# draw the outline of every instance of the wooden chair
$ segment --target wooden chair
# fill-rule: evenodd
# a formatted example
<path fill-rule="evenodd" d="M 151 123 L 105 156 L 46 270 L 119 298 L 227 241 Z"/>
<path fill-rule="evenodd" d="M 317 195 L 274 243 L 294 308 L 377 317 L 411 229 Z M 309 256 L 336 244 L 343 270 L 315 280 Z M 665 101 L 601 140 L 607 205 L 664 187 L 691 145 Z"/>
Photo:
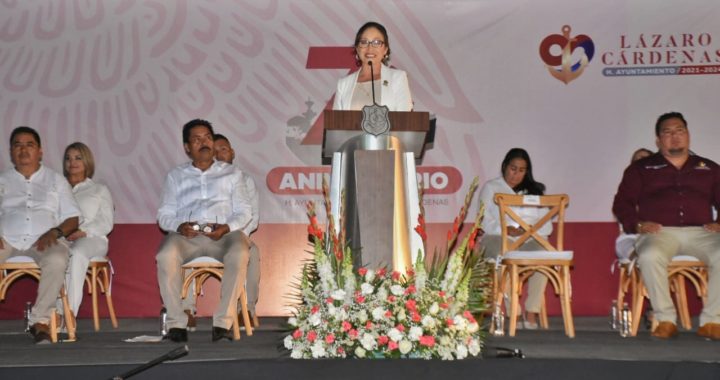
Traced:
<path fill-rule="evenodd" d="M 31 257 L 25 256 L 13 256 L 0 265 L 0 301 L 4 300 L 8 291 L 10 286 L 17 280 L 25 276 L 31 276 L 40 282 L 41 274 L 41 269 Z M 73 314 L 70 308 L 64 286 L 60 290 L 59 298 L 61 297 L 63 304 L 64 316 L 68 334 L 68 340 L 73 342 L 76 338 L 76 322 Z M 59 316 L 53 308 L 50 317 L 50 336 L 53 343 L 58 342 L 58 328 Z"/>
<path fill-rule="evenodd" d="M 182 294 L 182 298 L 187 297 L 189 291 L 194 283 L 194 293 L 196 297 L 200 295 L 204 282 L 212 276 L 222 281 L 224 267 L 223 263 L 210 257 L 204 256 L 192 260 L 182 266 L 184 275 Z M 252 327 L 248 313 L 247 299 L 245 291 L 245 283 L 239 285 L 239 292 L 238 304 L 240 307 L 246 333 L 249 337 L 253 335 Z M 233 340 L 240 340 L 240 327 L 238 315 L 234 314 L 232 329 L 233 329 Z"/>
<path fill-rule="evenodd" d="M 634 259 L 632 260 L 619 260 L 617 263 L 617 268 L 619 272 L 619 276 L 617 296 L 615 300 L 617 313 L 616 317 L 618 321 L 621 321 L 622 312 L 627 294 L 630 293 L 630 300 L 627 305 L 634 305 L 635 301 L 635 295 L 637 292 L 637 284 L 639 280 L 639 273 L 637 270 L 637 265 Z"/>
<path fill-rule="evenodd" d="M 687 330 L 691 329 L 692 325 L 687 302 L 687 296 L 685 283 L 688 279 L 693 285 L 698 295 L 705 303 L 707 299 L 708 277 L 707 265 L 695 257 L 691 256 L 680 255 L 674 257 L 668 266 L 668 278 L 671 292 L 674 293 L 677 311 L 681 326 Z M 631 328 L 631 336 L 636 336 L 639 329 L 640 317 L 642 311 L 645 297 L 647 297 L 647 290 L 640 274 L 640 269 L 635 265 L 635 284 L 634 288 L 632 313 L 633 317 Z M 652 328 L 654 329 L 658 322 L 654 318 Z"/>
<path fill-rule="evenodd" d="M 570 268 L 573 264 L 573 252 L 563 250 L 564 227 L 564 213 L 570 199 L 566 194 L 555 195 L 531 196 L 508 194 L 496 194 L 494 199 L 499 207 L 502 235 L 500 288 L 509 283 L 511 288 L 509 294 L 510 299 L 509 322 L 508 335 L 514 337 L 517 326 L 517 312 L 519 308 L 519 301 L 522 290 L 522 285 L 534 272 L 539 272 L 546 276 L 560 298 L 566 336 L 573 338 L 575 334 L 570 301 L 571 297 Z M 534 225 L 530 225 L 514 212 L 512 207 L 530 207 L 547 208 L 548 212 Z M 551 244 L 549 240 L 538 233 L 542 226 L 548 223 L 552 223 L 552 219 L 557 216 L 556 245 Z M 520 251 L 518 250 L 529 238 L 533 238 L 546 250 L 540 251 Z M 507 233 L 508 218 L 518 224 L 525 232 L 521 235 L 512 239 Z M 547 316 L 541 313 L 541 325 L 547 329 Z M 494 296 L 501 297 L 504 292 L 501 290 Z"/>
<path fill-rule="evenodd" d="M 90 261 L 85 280 L 89 293 L 92 297 L 93 319 L 95 331 L 100 331 L 100 326 L 98 304 L 98 291 L 104 293 L 106 298 L 109 314 L 113 328 L 118 328 L 118 324 L 112 300 L 111 292 L 112 274 L 113 276 L 111 261 L 106 257 L 93 257 Z"/>

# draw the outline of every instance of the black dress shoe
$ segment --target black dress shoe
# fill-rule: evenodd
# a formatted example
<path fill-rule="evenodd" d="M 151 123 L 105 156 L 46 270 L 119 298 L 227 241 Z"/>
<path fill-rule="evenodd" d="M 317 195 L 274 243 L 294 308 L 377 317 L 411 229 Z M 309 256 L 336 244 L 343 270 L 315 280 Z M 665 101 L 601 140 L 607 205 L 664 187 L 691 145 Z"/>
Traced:
<path fill-rule="evenodd" d="M 165 340 L 169 340 L 173 342 L 179 342 L 177 343 L 186 342 L 188 341 L 187 329 L 177 328 L 170 328 L 166 335 L 162 338 Z"/>
<path fill-rule="evenodd" d="M 230 330 L 221 327 L 217 327 L 213 326 L 212 333 L 212 342 L 216 342 L 222 339 L 227 339 L 231 341 L 233 340 L 233 336 Z"/>
<path fill-rule="evenodd" d="M 48 325 L 41 323 L 36 323 L 31 326 L 29 331 L 32 336 L 35 343 L 38 344 L 44 344 L 51 343 L 50 330 Z"/>

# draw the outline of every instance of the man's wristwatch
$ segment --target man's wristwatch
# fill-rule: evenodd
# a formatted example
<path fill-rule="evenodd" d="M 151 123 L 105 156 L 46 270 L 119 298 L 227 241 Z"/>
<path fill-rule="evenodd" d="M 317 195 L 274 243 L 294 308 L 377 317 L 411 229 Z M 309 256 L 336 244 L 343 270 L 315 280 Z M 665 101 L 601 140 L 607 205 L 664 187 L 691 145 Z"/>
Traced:
<path fill-rule="evenodd" d="M 56 238 L 58 239 L 65 236 L 63 230 L 58 227 L 56 227 L 51 230 L 54 231 L 55 231 L 57 235 Z"/>

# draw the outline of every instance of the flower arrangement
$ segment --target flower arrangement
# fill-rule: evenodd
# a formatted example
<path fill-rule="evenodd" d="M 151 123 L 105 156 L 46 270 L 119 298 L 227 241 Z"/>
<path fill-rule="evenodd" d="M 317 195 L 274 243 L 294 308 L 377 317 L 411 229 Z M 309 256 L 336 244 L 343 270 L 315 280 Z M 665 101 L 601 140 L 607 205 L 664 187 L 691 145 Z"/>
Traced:
<path fill-rule="evenodd" d="M 318 223 L 313 202 L 307 204 L 309 221 L 308 232 L 314 243 L 313 257 L 304 267 L 298 286 L 296 313 L 288 321 L 289 333 L 282 342 L 292 358 L 437 358 L 450 360 L 476 356 L 481 352 L 483 337 L 476 315 L 485 309 L 490 275 L 489 266 L 477 255 L 472 254 L 483 211 L 481 207 L 470 231 L 451 254 L 435 254 L 429 269 L 421 251 L 413 267 L 404 274 L 382 268 L 353 268 L 351 251 L 344 240 L 342 217 L 337 234 L 330 210 L 327 187 L 324 183 L 329 229 L 324 233 Z M 465 203 L 448 234 L 448 253 L 454 246 L 477 184 L 475 178 L 465 199 Z M 426 241 L 423 206 L 415 231 Z"/>

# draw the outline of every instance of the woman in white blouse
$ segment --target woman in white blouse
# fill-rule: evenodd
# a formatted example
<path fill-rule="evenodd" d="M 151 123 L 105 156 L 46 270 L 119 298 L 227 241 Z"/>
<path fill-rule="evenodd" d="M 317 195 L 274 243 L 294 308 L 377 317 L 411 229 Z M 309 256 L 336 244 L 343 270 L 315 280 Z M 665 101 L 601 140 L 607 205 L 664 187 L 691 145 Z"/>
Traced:
<path fill-rule="evenodd" d="M 523 148 L 513 148 L 506 155 L 501 166 L 502 175 L 485 183 L 480 192 L 480 198 L 485 207 L 482 227 L 485 232 L 481 241 L 481 245 L 485 250 L 485 257 L 496 258 L 501 252 L 501 235 L 498 205 L 494 201 L 495 193 L 514 194 L 543 195 L 545 191 L 545 185 L 535 180 L 532 173 L 532 166 L 529 155 Z M 529 279 L 523 326 L 528 329 L 536 329 L 543 295 L 548 278 L 536 271 Z M 546 210 L 535 207 L 513 207 L 512 209 L 525 221 L 532 225 L 545 215 Z M 525 232 L 516 222 L 508 220 L 507 234 L 511 236 L 518 236 Z M 525 251 L 542 250 L 545 249 L 535 240 L 531 238 L 518 249 Z M 547 223 L 538 231 L 540 235 L 547 236 L 552 233 L 552 223 Z"/>
<path fill-rule="evenodd" d="M 105 185 L 92 181 L 95 165 L 92 152 L 86 145 L 80 142 L 76 142 L 65 148 L 63 171 L 64 175 L 70 184 L 75 198 L 80 208 L 82 216 L 79 228 L 65 239 L 70 243 L 70 255 L 66 277 L 66 286 L 69 304 L 76 316 L 83 297 L 83 286 L 90 259 L 94 257 L 105 257 L 108 252 L 108 240 L 106 236 L 112 231 L 114 223 L 114 207 L 110 191 Z"/>
<path fill-rule="evenodd" d="M 390 58 L 390 45 L 388 35 L 384 26 L 376 22 L 367 22 L 357 32 L 354 45 L 356 65 L 361 69 L 339 80 L 333 106 L 333 110 L 361 110 L 364 106 L 373 104 L 373 84 L 369 62 L 372 62 L 374 81 L 375 100 L 377 104 L 387 106 L 390 111 L 411 111 L 413 106 L 406 71 L 391 68 L 387 66 Z"/>

